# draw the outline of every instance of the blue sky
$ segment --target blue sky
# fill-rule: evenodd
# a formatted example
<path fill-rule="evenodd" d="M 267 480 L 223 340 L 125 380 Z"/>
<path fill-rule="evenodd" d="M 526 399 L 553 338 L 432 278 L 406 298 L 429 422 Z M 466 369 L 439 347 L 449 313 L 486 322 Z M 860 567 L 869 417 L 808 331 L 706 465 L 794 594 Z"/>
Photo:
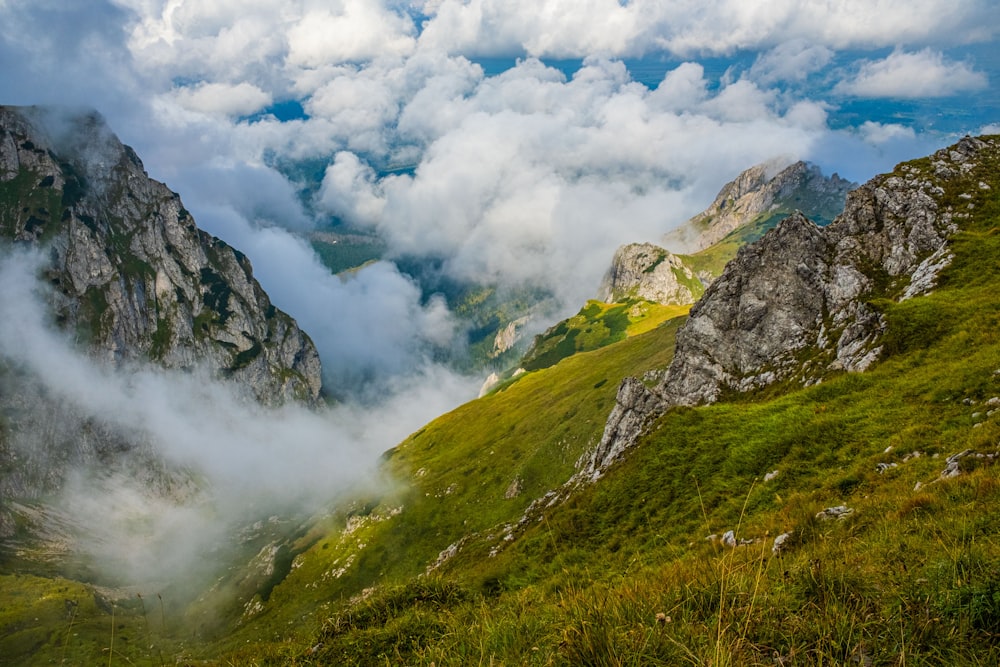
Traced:
<path fill-rule="evenodd" d="M 455 322 L 440 300 L 428 302 L 391 263 L 370 268 L 346 283 L 325 275 L 300 235 L 335 218 L 380 234 L 394 255 L 433 256 L 453 278 L 550 288 L 570 313 L 593 295 L 618 244 L 654 240 L 709 204 L 720 187 L 743 169 L 766 160 L 806 159 L 860 182 L 902 160 L 923 155 L 966 134 L 1000 130 L 998 102 L 1000 7 L 994 0 L 769 0 L 625 0 L 94 0 L 87 2 L 0 0 L 0 103 L 95 106 L 142 158 L 151 174 L 179 192 L 201 226 L 247 252 L 273 301 L 296 317 L 318 342 L 327 366 L 345 378 L 362 367 L 388 382 L 423 365 L 431 350 L 454 340 Z M 323 179 L 308 203 L 297 196 L 303 185 L 275 166 L 310 163 Z"/>

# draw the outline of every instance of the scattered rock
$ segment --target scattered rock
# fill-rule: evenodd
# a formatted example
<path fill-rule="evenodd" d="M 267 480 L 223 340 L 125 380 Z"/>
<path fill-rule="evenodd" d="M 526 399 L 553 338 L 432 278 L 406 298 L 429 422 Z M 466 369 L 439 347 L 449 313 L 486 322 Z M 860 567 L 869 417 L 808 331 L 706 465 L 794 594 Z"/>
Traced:
<path fill-rule="evenodd" d="M 987 463 L 992 463 L 1000 457 L 1000 453 L 983 453 L 977 452 L 971 449 L 967 449 L 946 458 L 946 468 L 939 474 L 939 479 L 947 479 L 956 477 L 962 474 L 962 459 L 971 458 Z"/>
<path fill-rule="evenodd" d="M 788 531 L 790 532 L 783 533 L 777 536 L 774 541 L 772 548 L 772 555 L 777 556 L 781 555 L 785 551 L 786 551 L 789 545 L 788 543 L 792 536 L 793 531 Z"/>
<path fill-rule="evenodd" d="M 879 463 L 876 465 L 876 469 L 879 474 L 883 473 L 890 469 L 898 467 L 898 464 L 894 462 L 888 463 Z"/>
<path fill-rule="evenodd" d="M 506 490 L 504 496 L 505 499 L 513 499 L 522 493 L 524 484 L 523 480 L 520 476 L 516 476 Z"/>
<path fill-rule="evenodd" d="M 816 514 L 815 518 L 822 520 L 842 520 L 854 512 L 853 509 L 843 505 L 827 508 Z"/>
<path fill-rule="evenodd" d="M 960 465 L 960 460 L 974 453 L 972 449 L 967 449 L 947 457 L 945 469 L 941 473 L 939 478 L 944 479 L 955 477 L 961 474 Z"/>
<path fill-rule="evenodd" d="M 763 480 L 764 482 L 768 482 L 776 478 L 781 472 L 776 469 L 772 471 L 765 474 Z"/>

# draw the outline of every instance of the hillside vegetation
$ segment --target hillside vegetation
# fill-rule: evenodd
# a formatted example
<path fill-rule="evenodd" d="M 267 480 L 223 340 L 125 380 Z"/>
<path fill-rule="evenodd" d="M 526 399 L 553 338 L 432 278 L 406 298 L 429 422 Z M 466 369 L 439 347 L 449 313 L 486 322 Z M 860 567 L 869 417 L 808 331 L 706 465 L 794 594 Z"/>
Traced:
<path fill-rule="evenodd" d="M 535 345 L 542 355 L 558 349 L 552 360 L 430 423 L 384 456 L 387 487 L 300 523 L 263 549 L 258 560 L 234 568 L 186 612 L 162 607 L 155 591 L 133 591 L 128 602 L 111 603 L 107 592 L 53 577 L 7 576 L 0 591 L 0 653 L 15 661 L 134 664 L 307 665 L 989 665 L 1000 663 L 1000 482 L 994 462 L 1000 442 L 1000 164 L 996 154 L 941 194 L 943 204 L 974 207 L 950 243 L 954 258 L 931 293 L 896 303 L 875 292 L 868 300 L 887 320 L 882 359 L 865 373 L 835 373 L 816 386 L 781 383 L 709 406 L 673 408 L 658 418 L 626 456 L 593 482 L 576 475 L 599 439 L 621 378 L 659 372 L 669 364 L 681 316 L 630 329 L 614 318 L 614 306 L 593 304 Z M 909 163 L 931 174 L 929 159 Z M 573 349 L 561 342 L 574 329 Z"/>
<path fill-rule="evenodd" d="M 954 183 L 942 202 L 960 206 L 959 192 L 974 192 L 974 213 L 950 244 L 955 257 L 932 293 L 898 303 L 871 297 L 888 321 L 883 358 L 870 372 L 839 375 L 813 387 L 778 386 L 712 406 L 674 409 L 663 415 L 627 458 L 594 483 L 578 486 L 565 500 L 528 514 L 530 521 L 513 529 L 477 527 L 448 560 L 427 576 L 389 581 L 329 615 L 313 638 L 300 646 L 258 647 L 232 655 L 235 660 L 308 664 L 769 664 L 995 664 L 1000 658 L 1000 482 L 992 462 L 1000 444 L 1000 301 L 996 297 L 1000 266 L 1000 165 L 993 156 L 967 183 Z M 497 448 L 470 451 L 456 416 L 486 418 L 488 402 L 475 402 L 427 428 L 442 437 L 421 452 L 419 435 L 398 450 L 419 471 L 446 442 L 485 462 Z M 588 355 L 578 355 L 531 375 L 550 391 Z M 541 439 L 573 419 L 551 407 L 538 432 L 522 431 L 519 442 Z M 481 515 L 468 496 L 446 506 L 454 526 Z M 644 335 L 593 353 L 633 358 Z M 437 485 L 445 489 L 465 476 L 459 470 L 444 472 Z M 482 463 L 499 488 L 507 470 Z M 775 554 L 775 536 L 788 534 Z M 912 164 L 929 170 L 928 160 Z"/>

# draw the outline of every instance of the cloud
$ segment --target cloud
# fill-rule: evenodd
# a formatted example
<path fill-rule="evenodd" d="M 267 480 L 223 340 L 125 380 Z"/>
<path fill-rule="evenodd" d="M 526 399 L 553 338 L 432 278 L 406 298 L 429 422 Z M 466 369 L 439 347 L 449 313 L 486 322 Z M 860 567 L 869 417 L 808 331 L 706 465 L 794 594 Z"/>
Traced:
<path fill-rule="evenodd" d="M 875 61 L 862 61 L 856 75 L 851 79 L 843 81 L 835 86 L 834 93 L 844 95 L 872 98 L 914 98 L 943 97 L 983 89 L 989 84 L 986 75 L 973 69 L 969 64 L 961 62 L 950 62 L 939 52 L 927 49 L 916 52 L 895 51 L 884 59 Z"/>
<path fill-rule="evenodd" d="M 332 5 L 337 8 L 332 11 L 328 8 L 308 10 L 288 31 L 289 51 L 286 59 L 290 65 L 305 67 L 315 67 L 323 65 L 372 60 L 377 58 L 407 55 L 414 49 L 415 43 L 413 36 L 416 30 L 408 15 L 391 11 L 378 0 L 343 0 Z"/>
<path fill-rule="evenodd" d="M 206 113 L 216 113 L 233 116 L 242 116 L 251 114 L 271 104 L 273 100 L 271 95 L 252 84 L 244 82 L 235 85 L 219 83 L 203 83 L 176 90 L 176 98 L 179 105 L 186 109 Z"/>
<path fill-rule="evenodd" d="M 460 85 L 426 88 L 402 105 L 406 136 L 418 136 L 428 143 L 413 174 L 377 176 L 357 153 L 338 153 L 326 174 L 318 205 L 351 223 L 376 228 L 395 255 L 441 258 L 443 270 L 454 278 L 512 285 L 533 284 L 553 290 L 568 307 L 594 295 L 615 246 L 637 239 L 654 239 L 698 210 L 717 190 L 723 177 L 781 151 L 801 155 L 809 149 L 809 132 L 823 126 L 824 111 L 814 105 L 796 105 L 784 111 L 773 93 L 741 80 L 710 94 L 700 65 L 684 64 L 669 72 L 655 92 L 632 81 L 621 62 L 590 58 L 572 79 L 534 59 L 526 59 L 500 76 L 483 79 L 470 89 L 465 78 Z M 449 118 L 448 126 L 436 123 L 442 112 Z M 458 98 L 452 92 L 457 88 L 467 93 Z"/>
<path fill-rule="evenodd" d="M 812 74 L 824 68 L 831 60 L 834 54 L 832 50 L 822 45 L 811 43 L 803 39 L 795 39 L 781 44 L 757 57 L 749 72 L 749 77 L 758 83 L 765 85 L 783 81 L 802 81 Z"/>
<path fill-rule="evenodd" d="M 421 44 L 455 53 L 486 55 L 521 53 L 539 57 L 634 56 L 664 50 L 684 58 L 706 53 L 727 54 L 737 50 L 767 49 L 791 40 L 831 48 L 868 48 L 909 43 L 959 44 L 986 40 L 997 34 L 998 11 L 993 2 L 982 0 L 955 5 L 944 0 L 892 0 L 875 4 L 858 0 L 835 3 L 817 3 L 806 0 L 783 0 L 776 2 L 737 0 L 709 3 L 688 0 L 666 3 L 655 0 L 633 0 L 627 3 L 608 0 L 530 2 L 526 0 L 445 0 L 424 5 L 431 17 L 420 37 Z"/>
<path fill-rule="evenodd" d="M 202 228 L 245 252 L 274 303 L 295 317 L 320 347 L 329 386 L 346 402 L 319 415 L 294 411 L 258 413 L 213 383 L 141 369 L 122 375 L 87 364 L 51 334 L 0 336 L 5 355 L 49 367 L 35 369 L 65 399 L 66 409 L 148 438 L 172 463 L 195 466 L 236 505 L 249 489 L 281 499 L 284 487 L 327 493 L 348 473 L 366 469 L 374 455 L 475 392 L 477 383 L 435 364 L 463 336 L 442 298 L 428 296 L 390 261 L 376 263 L 345 279 L 329 275 L 301 234 L 334 216 L 376 232 L 389 244 L 390 256 L 430 260 L 450 277 L 509 286 L 533 285 L 556 295 L 566 313 L 592 297 L 617 245 L 656 238 L 708 205 L 723 184 L 747 167 L 774 157 L 811 159 L 856 181 L 944 145 L 950 138 L 890 123 L 863 122 L 856 128 L 830 129 L 828 91 L 806 90 L 802 83 L 845 74 L 831 69 L 840 49 L 898 48 L 884 60 L 862 62 L 837 95 L 935 95 L 982 89 L 985 75 L 944 55 L 950 46 L 994 39 L 1000 29 L 1000 8 L 991 0 L 901 0 L 819 3 L 802 0 L 697 2 L 648 0 L 510 1 L 273 0 L 97 0 L 84 7 L 53 0 L 0 2 L 0 62 L 4 62 L 3 102 L 95 105 L 143 159 L 150 173 L 177 191 Z M 202 521 L 193 505 L 173 524 L 161 500 L 119 480 L 97 494 L 127 524 L 130 510 L 164 517 L 150 543 L 185 545 L 175 526 Z M 644 54 L 683 59 L 652 90 L 633 81 L 620 57 Z M 698 59 L 760 50 L 752 67 L 720 77 Z M 288 121 L 245 117 L 287 99 L 302 103 L 306 117 Z M 521 57 L 516 67 L 489 78 L 470 57 L 489 54 Z M 572 77 L 532 56 L 585 59 Z M 26 301 L 8 303 L 7 328 L 31 313 Z M 315 173 L 323 179 L 314 201 L 301 202 L 300 193 L 313 191 Z"/>
<path fill-rule="evenodd" d="M 86 454 L 71 473 L 60 504 L 82 540 L 79 546 L 117 577 L 145 581 L 185 575 L 209 550 L 230 539 L 235 525 L 277 512 L 314 512 L 340 494 L 367 484 L 382 484 L 377 471 L 378 457 L 424 423 L 475 392 L 474 382 L 432 366 L 387 383 L 387 396 L 377 411 L 353 402 L 314 412 L 296 405 L 267 409 L 247 400 L 232 387 L 198 373 L 173 372 L 141 365 L 116 368 L 98 364 L 74 348 L 68 337 L 48 327 L 43 286 L 35 277 L 43 253 L 11 252 L 0 258 L 0 355 L 8 366 L 21 370 L 41 387 L 40 420 L 49 432 L 76 424 L 72 450 Z M 87 467 L 87 439 L 79 440 L 80 433 L 102 433 L 104 438 L 132 445 Z M 47 447 L 54 461 L 66 461 L 67 451 L 53 450 L 53 442 L 22 431 L 14 443 L 36 460 Z"/>
<path fill-rule="evenodd" d="M 381 195 L 374 170 L 349 151 L 341 151 L 336 154 L 332 163 L 326 169 L 319 196 L 319 203 L 333 215 L 364 226 L 377 226 L 386 202 Z"/>
<path fill-rule="evenodd" d="M 912 128 L 907 127 L 897 124 L 884 124 L 871 121 L 865 121 L 858 129 L 859 134 L 868 142 L 877 145 L 896 140 L 913 140 L 915 137 L 915 133 Z"/>

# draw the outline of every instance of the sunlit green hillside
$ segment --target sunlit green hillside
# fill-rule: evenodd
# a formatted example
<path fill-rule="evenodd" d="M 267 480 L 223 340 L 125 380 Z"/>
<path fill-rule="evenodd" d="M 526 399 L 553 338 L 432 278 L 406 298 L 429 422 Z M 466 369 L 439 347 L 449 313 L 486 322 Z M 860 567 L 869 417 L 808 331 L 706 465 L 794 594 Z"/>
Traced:
<path fill-rule="evenodd" d="M 147 591 L 113 604 L 106 592 L 58 578 L 6 575 L 0 594 L 0 654 L 19 664 L 87 664 L 366 665 L 992 665 L 1000 662 L 1000 406 L 1000 167 L 995 156 L 944 192 L 941 205 L 975 207 L 950 245 L 955 256 L 933 292 L 898 303 L 873 292 L 868 301 L 885 315 L 884 357 L 866 373 L 840 374 L 812 387 L 781 385 L 709 406 L 672 409 L 661 416 L 632 450 L 597 481 L 566 485 L 599 440 L 621 379 L 666 368 L 682 316 L 621 323 L 614 305 L 591 303 L 535 349 L 561 350 L 551 360 L 425 426 L 383 457 L 387 484 L 322 516 L 302 521 L 258 559 L 236 565 L 187 610 L 173 610 Z M 560 342 L 570 330 L 589 344 L 571 348 Z"/>
<path fill-rule="evenodd" d="M 897 303 L 872 298 L 888 319 L 884 360 L 866 374 L 843 374 L 811 388 L 786 388 L 708 407 L 675 409 L 665 414 L 636 449 L 599 481 L 536 513 L 519 529 L 504 531 L 496 501 L 472 492 L 467 478 L 499 490 L 515 478 L 516 471 L 493 464 L 501 441 L 525 449 L 517 460 L 530 460 L 529 441 L 554 438 L 578 417 L 557 400 L 564 377 L 592 358 L 632 358 L 648 335 L 567 359 L 537 374 L 538 392 L 551 396 L 545 435 L 519 427 L 527 417 L 518 394 L 496 395 L 515 402 L 494 413 L 488 400 L 473 403 L 431 425 L 400 448 L 389 461 L 420 480 L 436 475 L 433 487 L 456 497 L 422 522 L 429 530 L 401 538 L 398 553 L 416 554 L 410 546 L 448 525 L 469 535 L 452 556 L 428 577 L 388 579 L 364 598 L 332 612 L 313 638 L 302 645 L 259 647 L 234 654 L 234 660 L 296 661 L 300 664 L 737 664 L 995 664 L 1000 658 L 1000 482 L 992 460 L 1000 445 L 1000 299 L 996 298 L 1000 269 L 1000 164 L 974 177 L 990 180 L 976 195 L 976 216 L 953 241 L 955 259 L 932 294 Z M 558 473 L 538 486 L 524 485 L 521 507 L 558 480 Z M 477 462 L 451 467 L 438 457 L 453 448 Z M 509 439 L 471 440 L 472 426 Z M 844 507 L 842 519 L 821 519 L 824 509 Z M 781 554 L 773 554 L 774 538 L 787 533 Z M 736 548 L 721 542 L 731 530 Z M 576 405 L 587 406 L 594 398 L 582 395 Z M 560 475 L 572 472 L 567 459 Z"/>

